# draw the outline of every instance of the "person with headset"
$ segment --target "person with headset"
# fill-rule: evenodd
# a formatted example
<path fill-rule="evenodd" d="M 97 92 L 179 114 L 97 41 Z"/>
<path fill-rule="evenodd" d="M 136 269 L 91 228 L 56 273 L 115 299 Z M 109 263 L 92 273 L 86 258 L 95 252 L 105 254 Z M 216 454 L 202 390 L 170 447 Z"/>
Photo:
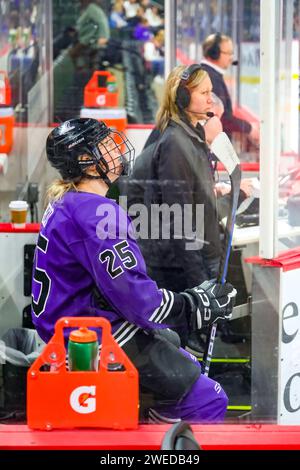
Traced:
<path fill-rule="evenodd" d="M 157 283 L 159 287 L 163 286 L 177 292 L 217 276 L 221 249 L 214 186 L 213 165 L 208 145 L 222 130 L 221 122 L 212 112 L 212 85 L 208 75 L 199 64 L 193 64 L 188 67 L 178 66 L 171 71 L 167 80 L 163 100 L 158 112 L 156 125 L 160 135 L 158 141 L 148 148 L 147 153 L 151 150 L 147 167 L 144 202 L 150 207 L 170 207 L 170 218 L 160 214 L 157 239 L 140 240 L 142 251 L 146 261 L 148 273 Z M 186 215 L 192 222 L 192 234 L 177 235 L 176 231 L 178 223 L 184 225 Z M 131 183 L 135 184 L 134 180 L 128 183 L 128 199 L 134 203 L 131 193 Z M 171 210 L 181 208 L 182 220 L 177 220 L 181 216 Z M 164 239 L 164 233 L 169 233 L 169 239 Z M 181 338 L 183 345 L 188 338 Z"/>
<path fill-rule="evenodd" d="M 62 316 L 104 317 L 110 322 L 114 339 L 130 358 L 139 372 L 140 404 L 145 413 L 140 419 L 169 423 L 182 419 L 192 422 L 217 422 L 223 420 L 228 400 L 226 394 L 218 383 L 201 373 L 201 366 L 194 356 L 179 348 L 168 328 L 178 325 L 189 332 L 222 319 L 230 318 L 237 291 L 228 283 L 224 284 L 208 281 L 178 294 L 165 289 L 159 289 L 154 281 L 147 275 L 144 261 L 136 241 L 131 221 L 123 208 L 107 197 L 108 188 L 121 176 L 129 170 L 134 154 L 134 150 L 129 140 L 121 133 L 109 128 L 102 122 L 87 118 L 67 120 L 51 131 L 47 139 L 46 150 L 48 161 L 60 174 L 60 179 L 53 182 L 48 191 L 48 205 L 43 215 L 34 260 L 32 290 L 32 318 L 40 337 L 47 343 L 53 335 L 56 322 Z M 99 330 L 98 336 L 100 346 L 102 338 Z"/>
<path fill-rule="evenodd" d="M 249 138 L 253 143 L 258 144 L 259 140 L 259 128 L 252 123 L 251 125 L 248 121 L 234 117 L 232 106 L 232 102 L 225 82 L 223 76 L 226 70 L 232 65 L 237 65 L 237 61 L 233 60 L 234 53 L 233 50 L 233 43 L 230 37 L 219 33 L 208 35 L 202 44 L 203 58 L 201 64 L 202 68 L 207 72 L 211 80 L 213 88 L 213 92 L 222 100 L 224 107 L 224 112 L 221 119 L 224 131 L 230 138 L 233 132 L 239 132 L 248 135 Z"/>
<path fill-rule="evenodd" d="M 213 114 L 215 115 L 221 119 L 222 113 L 223 115 L 224 109 L 223 103 L 221 100 L 216 94 L 212 92 L 211 94 L 212 102 L 212 110 L 211 117 Z M 149 135 L 144 145 L 143 150 L 144 150 L 158 140 L 160 133 L 159 129 L 155 126 Z M 210 126 L 209 125 L 206 129 L 207 138 L 209 139 L 209 130 L 208 130 Z"/>
<path fill-rule="evenodd" d="M 193 222 L 193 234 L 196 230 L 197 211 L 202 205 L 203 209 L 204 233 L 197 234 L 200 245 L 191 247 L 183 237 L 179 238 L 173 232 L 171 240 L 163 239 L 164 228 L 163 224 L 167 225 L 165 232 L 174 230 L 177 221 L 162 214 L 159 222 L 163 228 L 153 241 L 152 235 L 156 230 L 157 219 L 152 215 L 148 221 L 148 237 L 140 237 L 138 242 L 146 262 L 149 275 L 156 281 L 159 287 L 164 286 L 176 292 L 208 279 L 216 278 L 218 274 L 219 260 L 221 248 L 218 215 L 216 210 L 217 198 L 222 197 L 222 207 L 226 207 L 226 195 L 230 190 L 230 185 L 215 184 L 214 175 L 214 162 L 208 145 L 222 130 L 220 119 L 224 110 L 222 104 L 213 98 L 212 85 L 208 75 L 198 63 L 188 67 L 178 66 L 169 75 L 165 88 L 165 95 L 157 116 L 156 126 L 150 142 L 136 160 L 129 180 L 121 189 L 122 194 L 127 196 L 127 203 L 130 216 L 139 220 L 139 215 L 136 211 L 136 205 L 147 205 L 149 215 L 155 205 L 171 207 L 191 207 L 191 218 Z M 184 338 L 181 332 L 177 330 L 181 337 L 182 345 L 188 346 L 189 350 L 197 354 L 203 352 L 203 336 L 197 332 Z M 246 180 L 242 193 L 247 193 Z M 228 336 L 227 330 L 221 326 L 222 332 Z M 241 194 L 241 200 L 246 196 Z"/>

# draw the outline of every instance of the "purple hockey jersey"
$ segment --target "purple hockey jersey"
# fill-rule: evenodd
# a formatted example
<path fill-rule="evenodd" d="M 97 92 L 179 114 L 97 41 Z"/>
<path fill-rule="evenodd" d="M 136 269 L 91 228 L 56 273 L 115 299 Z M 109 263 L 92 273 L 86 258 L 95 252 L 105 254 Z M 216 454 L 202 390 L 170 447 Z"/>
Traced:
<path fill-rule="evenodd" d="M 49 204 L 43 216 L 34 262 L 32 289 L 32 316 L 36 329 L 43 340 L 47 342 L 53 334 L 56 321 L 63 316 L 102 316 L 110 321 L 115 339 L 122 347 L 141 328 L 149 329 L 160 328 L 170 313 L 174 302 L 174 293 L 163 289 L 158 289 L 156 283 L 147 276 L 145 263 L 134 237 L 130 220 L 124 210 L 113 201 L 102 196 L 85 192 L 68 192 L 57 202 Z"/>

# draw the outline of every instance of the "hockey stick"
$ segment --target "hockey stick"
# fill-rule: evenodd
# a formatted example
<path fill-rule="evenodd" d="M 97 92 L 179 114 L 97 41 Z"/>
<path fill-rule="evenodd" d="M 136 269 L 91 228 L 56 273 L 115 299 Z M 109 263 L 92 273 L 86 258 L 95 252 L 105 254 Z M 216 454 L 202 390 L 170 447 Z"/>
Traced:
<path fill-rule="evenodd" d="M 229 173 L 231 185 L 231 194 L 230 192 L 231 203 L 230 212 L 227 218 L 225 233 L 224 250 L 220 262 L 218 281 L 219 283 L 224 284 L 226 280 L 233 233 L 240 188 L 241 175 L 240 162 L 230 141 L 226 134 L 222 131 L 214 140 L 211 146 L 211 150 L 218 159 L 223 165 L 228 173 Z M 203 371 L 204 375 L 208 376 L 211 362 L 217 326 L 217 324 L 215 323 L 210 326 L 203 358 Z"/>

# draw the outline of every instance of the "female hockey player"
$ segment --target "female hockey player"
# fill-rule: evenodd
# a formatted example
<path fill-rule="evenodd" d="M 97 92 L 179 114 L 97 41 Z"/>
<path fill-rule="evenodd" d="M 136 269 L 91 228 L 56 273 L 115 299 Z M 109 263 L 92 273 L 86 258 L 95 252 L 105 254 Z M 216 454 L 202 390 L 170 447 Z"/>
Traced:
<path fill-rule="evenodd" d="M 133 362 L 138 370 L 142 405 L 144 396 L 151 399 L 150 405 L 144 406 L 146 413 L 145 418 L 158 422 L 171 422 L 182 419 L 192 422 L 218 422 L 223 420 L 226 411 L 227 397 L 219 384 L 202 374 L 200 366 L 194 357 L 171 342 L 159 333 L 169 328 L 178 327 L 190 331 L 198 329 L 219 319 L 230 318 L 237 291 L 229 284 L 222 285 L 207 281 L 198 286 L 179 293 L 157 288 L 157 284 L 148 277 L 143 259 L 134 237 L 130 219 L 121 207 L 106 197 L 109 186 L 122 174 L 126 172 L 134 154 L 133 147 L 125 136 L 111 130 L 104 123 L 91 119 L 70 119 L 53 130 L 48 137 L 46 147 L 48 160 L 60 173 L 62 179 L 53 183 L 48 192 L 49 202 L 42 219 L 34 262 L 32 296 L 32 314 L 34 323 L 42 339 L 47 342 L 53 334 L 56 321 L 63 316 L 102 316 L 110 321 L 114 338 Z"/>

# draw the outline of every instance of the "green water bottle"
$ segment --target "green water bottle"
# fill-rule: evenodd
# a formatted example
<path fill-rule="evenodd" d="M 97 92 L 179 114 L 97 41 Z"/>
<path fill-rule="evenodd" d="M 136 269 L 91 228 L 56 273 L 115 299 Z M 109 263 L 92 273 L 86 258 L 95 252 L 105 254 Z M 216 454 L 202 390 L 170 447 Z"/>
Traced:
<path fill-rule="evenodd" d="M 115 93 L 117 91 L 117 87 L 116 82 L 114 77 L 113 79 L 112 75 L 109 79 L 108 77 L 107 86 L 106 84 L 108 92 L 113 93 Z"/>
<path fill-rule="evenodd" d="M 75 330 L 70 333 L 68 345 L 68 349 L 69 371 L 98 371 L 98 341 L 96 332 L 85 327 L 81 327 L 77 330 Z"/>

